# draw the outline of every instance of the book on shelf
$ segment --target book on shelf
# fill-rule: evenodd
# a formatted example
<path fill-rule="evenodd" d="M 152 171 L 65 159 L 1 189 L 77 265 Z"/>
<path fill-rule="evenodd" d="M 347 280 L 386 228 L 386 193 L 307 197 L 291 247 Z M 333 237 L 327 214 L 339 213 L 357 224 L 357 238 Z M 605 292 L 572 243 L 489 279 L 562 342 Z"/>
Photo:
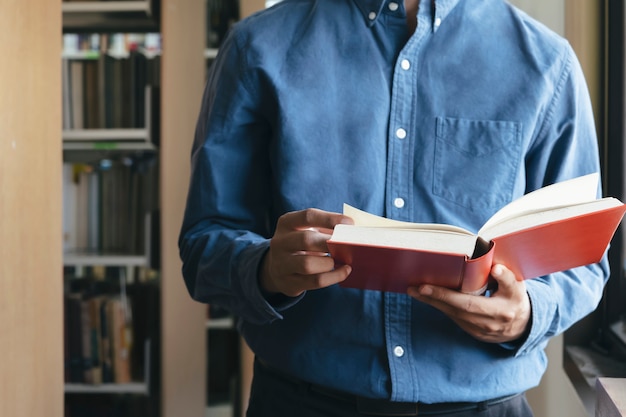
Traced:
<path fill-rule="evenodd" d="M 131 376 L 131 365 L 130 361 L 132 344 L 132 332 L 130 312 L 128 301 L 118 297 L 109 299 L 107 306 L 108 310 L 110 345 L 110 353 L 112 360 L 113 379 L 115 383 L 130 383 L 132 379 Z"/>
<path fill-rule="evenodd" d="M 598 174 L 592 174 L 542 187 L 513 201 L 499 210 L 475 233 L 456 226 L 443 224 L 425 224 L 397 221 L 370 214 L 345 204 L 343 213 L 354 219 L 354 225 L 337 225 L 328 243 L 329 251 L 337 264 L 351 264 L 352 273 L 341 285 L 345 287 L 405 293 L 408 286 L 433 284 L 471 293 L 481 293 L 487 287 L 491 266 L 496 263 L 504 264 L 522 279 L 528 279 L 599 262 L 602 258 L 626 211 L 626 205 L 614 197 L 596 198 L 599 178 Z"/>
<path fill-rule="evenodd" d="M 63 162 L 63 234 L 64 250 L 69 251 L 77 249 L 93 251 L 100 249 L 100 193 L 99 189 L 100 181 L 100 171 L 91 165 Z"/>
<path fill-rule="evenodd" d="M 110 383 L 114 382 L 114 378 L 113 361 L 111 335 L 110 313 L 111 309 L 109 306 L 110 300 L 106 298 L 101 302 L 100 311 L 101 334 L 100 339 L 102 355 L 102 382 L 106 383 Z"/>
<path fill-rule="evenodd" d="M 83 330 L 82 319 L 83 319 L 81 303 L 82 303 L 82 296 L 75 294 L 69 294 L 64 297 L 64 305 L 65 313 L 64 318 L 66 331 L 64 335 L 66 338 L 65 342 L 66 346 L 65 355 L 65 382 L 84 382 L 85 363 L 83 353 L 83 338 L 82 334 Z"/>
<path fill-rule="evenodd" d="M 90 297 L 75 292 L 64 296 L 65 312 L 65 360 L 65 382 L 92 384 L 102 384 L 102 355 L 100 309 L 102 297 Z"/>
<path fill-rule="evenodd" d="M 71 63 L 68 59 L 62 59 L 62 64 L 62 127 L 64 130 L 72 128 L 72 121 L 70 107 L 72 103 L 70 96 L 72 89 L 70 86 L 71 79 L 70 74 L 70 69 Z"/>
<path fill-rule="evenodd" d="M 70 113 L 71 126 L 75 129 L 84 129 L 84 83 L 83 74 L 84 64 L 79 61 L 71 61 L 70 64 L 69 85 L 63 88 L 69 88 L 69 109 L 63 110 Z"/>
<path fill-rule="evenodd" d="M 86 370 L 85 379 L 85 383 L 98 384 L 102 383 L 102 353 L 101 330 L 101 319 L 100 312 L 103 296 L 90 297 L 83 301 L 83 307 L 87 312 L 88 317 L 84 318 L 83 322 L 88 340 L 86 344 L 85 356 L 91 359 L 87 361 L 88 367 Z"/>
<path fill-rule="evenodd" d="M 93 376 L 94 366 L 92 354 L 91 331 L 92 326 L 91 319 L 89 301 L 83 298 L 80 302 L 80 307 L 81 315 L 80 319 L 81 325 L 81 343 L 82 347 L 81 351 L 81 355 L 83 363 L 82 366 L 83 373 L 82 378 L 83 382 L 91 384 L 96 382 Z"/>

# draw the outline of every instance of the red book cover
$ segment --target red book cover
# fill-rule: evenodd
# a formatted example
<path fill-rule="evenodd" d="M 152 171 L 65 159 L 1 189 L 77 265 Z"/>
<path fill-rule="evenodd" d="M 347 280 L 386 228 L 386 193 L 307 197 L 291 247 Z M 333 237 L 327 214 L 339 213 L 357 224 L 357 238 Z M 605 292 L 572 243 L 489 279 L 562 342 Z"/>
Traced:
<path fill-rule="evenodd" d="M 599 262 L 608 248 L 611 240 L 625 213 L 626 204 L 615 207 L 550 223 L 507 235 L 494 238 L 496 248 L 493 261 L 505 265 L 517 275 L 525 279 L 533 278 L 556 272 Z"/>
<path fill-rule="evenodd" d="M 493 250 L 476 259 L 471 259 L 464 255 L 416 250 L 412 249 L 394 248 L 332 242 L 328 241 L 328 245 L 331 255 L 338 264 L 347 264 L 352 266 L 352 271 L 349 277 L 339 285 L 343 287 L 405 293 L 408 287 L 423 284 L 431 284 L 461 290 L 467 293 L 482 292 L 486 285 L 493 255 Z"/>

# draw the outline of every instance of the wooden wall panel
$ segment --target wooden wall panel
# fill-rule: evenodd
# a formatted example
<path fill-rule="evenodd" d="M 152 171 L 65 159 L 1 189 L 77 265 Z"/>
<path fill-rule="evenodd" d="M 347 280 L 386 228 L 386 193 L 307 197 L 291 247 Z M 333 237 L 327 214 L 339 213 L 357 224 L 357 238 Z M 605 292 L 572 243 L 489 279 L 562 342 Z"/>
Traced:
<path fill-rule="evenodd" d="M 565 36 L 571 43 L 581 64 L 588 86 L 598 126 L 603 122 L 601 116 L 602 85 L 603 55 L 602 44 L 603 28 L 601 24 L 602 20 L 600 2 L 583 0 L 567 0 L 564 13 L 565 27 Z"/>
<path fill-rule="evenodd" d="M 240 0 L 240 14 L 242 18 L 246 17 L 251 14 L 257 11 L 265 8 L 266 0 Z"/>
<path fill-rule="evenodd" d="M 0 416 L 38 416 L 61 417 L 63 413 L 62 284 L 61 145 L 61 0 L 3 0 L 0 6 L 0 120 Z"/>

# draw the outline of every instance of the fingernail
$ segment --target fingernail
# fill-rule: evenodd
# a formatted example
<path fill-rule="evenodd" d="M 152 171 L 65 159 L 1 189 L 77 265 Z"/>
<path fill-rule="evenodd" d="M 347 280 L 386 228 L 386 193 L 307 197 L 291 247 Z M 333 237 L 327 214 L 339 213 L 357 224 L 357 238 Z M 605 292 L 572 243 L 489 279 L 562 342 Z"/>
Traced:
<path fill-rule="evenodd" d="M 492 275 L 496 276 L 500 276 L 503 272 L 502 266 L 500 265 L 495 265 L 492 270 Z"/>

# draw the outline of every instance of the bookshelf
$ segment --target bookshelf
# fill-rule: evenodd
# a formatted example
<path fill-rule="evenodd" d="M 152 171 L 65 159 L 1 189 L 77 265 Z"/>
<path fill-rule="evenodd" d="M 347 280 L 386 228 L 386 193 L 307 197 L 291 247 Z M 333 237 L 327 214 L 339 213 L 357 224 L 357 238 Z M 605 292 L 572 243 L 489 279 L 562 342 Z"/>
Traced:
<path fill-rule="evenodd" d="M 63 45 L 62 68 L 64 112 L 62 133 L 64 176 L 74 179 L 77 172 L 99 184 L 100 190 L 73 190 L 82 197 L 103 194 L 107 174 L 114 177 L 110 192 L 123 190 L 125 198 L 101 207 L 89 216 L 74 207 L 67 214 L 68 200 L 64 192 L 64 213 L 63 262 L 65 273 L 65 289 L 77 287 L 110 287 L 110 281 L 120 281 L 105 295 L 118 297 L 127 290 L 132 314 L 131 380 L 94 383 L 66 381 L 64 385 L 66 415 L 141 416 L 201 416 L 205 408 L 205 382 L 198 370 L 203 369 L 206 340 L 201 337 L 205 324 L 202 307 L 187 295 L 180 271 L 176 236 L 182 212 L 180 193 L 185 190 L 188 183 L 187 160 L 183 161 L 191 146 L 196 109 L 203 83 L 202 57 L 194 58 L 203 47 L 193 39 L 202 37 L 203 25 L 196 17 L 204 14 L 202 2 L 165 0 L 67 1 L 62 2 Z M 82 67 L 77 74 L 95 70 L 101 75 L 95 83 L 82 85 L 84 96 L 73 108 L 68 102 L 80 95 L 71 93 L 71 73 L 66 67 Z M 79 221 L 80 216 L 84 224 L 78 228 L 84 236 L 70 239 L 67 224 Z M 126 71 L 135 71 L 122 87 L 114 85 Z M 131 94 L 102 98 L 117 89 L 130 89 Z M 95 92 L 101 95 L 98 102 L 88 100 L 87 95 Z M 166 40 L 169 48 L 161 54 L 161 40 Z M 105 114 L 105 110 L 117 113 L 117 118 Z M 64 180 L 66 190 L 74 185 Z M 166 68 L 168 76 L 163 75 L 160 68 Z M 103 245 L 107 232 L 109 243 Z M 142 300 L 139 308 L 135 300 Z"/>
<path fill-rule="evenodd" d="M 147 324 L 158 320 L 158 256 L 154 256 L 152 243 L 159 229 L 152 222 L 158 218 L 158 128 L 152 124 L 157 113 L 160 57 L 160 35 L 156 33 L 67 33 L 63 34 L 62 73 L 63 107 L 63 216 L 65 339 L 65 394 L 66 412 L 69 417 L 94 414 L 129 416 L 138 409 L 147 416 L 158 416 L 158 400 L 153 394 L 159 391 L 157 362 L 152 359 L 159 350 L 158 327 Z M 98 2 L 70 4 L 87 13 L 91 10 L 100 10 Z M 113 409 L 107 404 L 114 395 L 121 398 Z M 84 395 L 98 398 L 85 403 Z M 126 3 L 120 2 L 120 10 L 127 10 Z"/>

